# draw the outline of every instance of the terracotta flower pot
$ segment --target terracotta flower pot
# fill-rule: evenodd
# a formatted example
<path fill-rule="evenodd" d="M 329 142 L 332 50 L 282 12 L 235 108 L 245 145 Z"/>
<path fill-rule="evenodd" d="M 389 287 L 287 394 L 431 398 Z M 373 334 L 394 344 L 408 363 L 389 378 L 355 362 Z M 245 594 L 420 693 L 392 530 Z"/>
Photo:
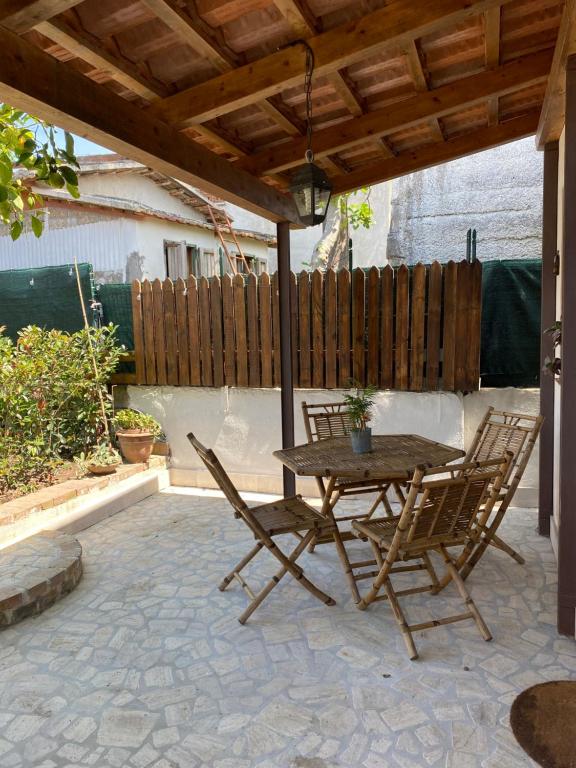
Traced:
<path fill-rule="evenodd" d="M 149 460 L 154 442 L 154 435 L 150 432 L 139 430 L 118 430 L 116 433 L 122 454 L 128 463 L 145 463 Z"/>

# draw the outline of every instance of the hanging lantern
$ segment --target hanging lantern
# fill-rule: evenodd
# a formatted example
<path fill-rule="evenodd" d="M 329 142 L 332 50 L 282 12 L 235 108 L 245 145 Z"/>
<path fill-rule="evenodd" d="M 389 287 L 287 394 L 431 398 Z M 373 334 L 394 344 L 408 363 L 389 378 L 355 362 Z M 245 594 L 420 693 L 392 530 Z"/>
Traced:
<path fill-rule="evenodd" d="M 306 47 L 306 70 L 305 81 L 306 105 L 307 149 L 305 155 L 306 163 L 293 174 L 290 185 L 290 191 L 293 197 L 301 223 L 306 226 L 312 226 L 322 223 L 325 219 L 327 213 L 332 191 L 332 186 L 325 172 L 313 163 L 312 138 L 312 101 L 311 96 L 312 78 L 314 67 L 314 54 L 309 45 L 304 41 L 297 41 Z"/>

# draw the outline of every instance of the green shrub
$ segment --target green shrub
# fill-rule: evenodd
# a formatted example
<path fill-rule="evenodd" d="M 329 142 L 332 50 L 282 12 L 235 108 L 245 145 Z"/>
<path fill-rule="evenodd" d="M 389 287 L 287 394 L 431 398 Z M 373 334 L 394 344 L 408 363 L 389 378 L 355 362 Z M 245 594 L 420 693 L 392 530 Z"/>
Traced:
<path fill-rule="evenodd" d="M 150 415 L 131 409 L 122 409 L 117 412 L 113 421 L 116 430 L 141 430 L 150 432 L 156 437 L 160 436 L 162 432 L 162 428 L 158 421 Z"/>
<path fill-rule="evenodd" d="M 115 341 L 115 328 L 110 326 L 99 329 L 82 330 L 71 334 L 56 330 L 45 330 L 31 326 L 20 331 L 16 344 L 0 335 L 0 440 L 7 439 L 19 446 L 23 455 L 36 456 L 48 462 L 54 459 L 69 459 L 81 452 L 86 452 L 97 443 L 105 430 L 100 401 L 102 396 L 108 416 L 112 414 L 112 402 L 107 390 L 107 383 L 118 364 L 122 349 Z M 91 338 L 97 362 L 97 374 L 95 374 L 89 344 Z"/>

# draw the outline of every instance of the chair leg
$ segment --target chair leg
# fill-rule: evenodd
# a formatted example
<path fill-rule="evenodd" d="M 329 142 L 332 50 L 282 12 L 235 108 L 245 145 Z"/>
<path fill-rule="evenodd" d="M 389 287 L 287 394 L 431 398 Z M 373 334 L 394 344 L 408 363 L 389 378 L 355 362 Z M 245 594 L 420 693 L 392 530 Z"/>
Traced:
<path fill-rule="evenodd" d="M 329 596 L 323 592 L 304 576 L 303 571 L 295 562 L 316 534 L 311 530 L 300 542 L 294 550 L 286 557 L 272 540 L 267 546 L 271 554 L 282 563 L 282 567 L 270 580 L 266 585 L 255 597 L 239 618 L 239 623 L 244 624 L 247 620 L 272 590 L 288 572 L 306 589 L 318 599 L 327 605 L 334 605 L 335 601 Z"/>
<path fill-rule="evenodd" d="M 440 583 L 437 575 L 428 552 L 423 552 L 422 557 L 427 571 L 430 576 L 433 588 L 432 591 L 435 595 L 440 585 Z"/>
<path fill-rule="evenodd" d="M 506 553 L 515 560 L 518 564 L 523 565 L 525 564 L 525 558 L 521 555 L 504 541 L 500 537 L 493 535 L 491 541 L 490 539 L 490 544 L 496 548 Z"/>
<path fill-rule="evenodd" d="M 408 651 L 410 660 L 415 660 L 419 657 L 416 649 L 410 629 L 389 579 L 383 584 L 383 586 L 397 622 L 399 626 Z"/>
<path fill-rule="evenodd" d="M 262 542 L 258 541 L 254 547 L 250 551 L 234 568 L 223 580 L 219 586 L 219 591 L 224 591 L 235 578 L 235 574 L 239 574 L 244 568 L 258 553 L 262 548 L 264 546 Z"/>
<path fill-rule="evenodd" d="M 458 590 L 478 628 L 484 640 L 488 641 L 492 640 L 492 636 L 480 613 L 466 587 L 460 573 L 456 567 L 452 558 L 445 547 L 441 547 L 441 551 L 444 558 L 447 569 L 451 578 L 454 582 Z"/>
<path fill-rule="evenodd" d="M 370 519 L 380 504 L 382 504 L 388 517 L 393 517 L 393 511 L 390 505 L 390 503 L 387 497 L 387 493 L 390 487 L 389 483 L 384 489 L 379 492 L 376 499 L 370 508 L 367 514 L 366 519 Z"/>

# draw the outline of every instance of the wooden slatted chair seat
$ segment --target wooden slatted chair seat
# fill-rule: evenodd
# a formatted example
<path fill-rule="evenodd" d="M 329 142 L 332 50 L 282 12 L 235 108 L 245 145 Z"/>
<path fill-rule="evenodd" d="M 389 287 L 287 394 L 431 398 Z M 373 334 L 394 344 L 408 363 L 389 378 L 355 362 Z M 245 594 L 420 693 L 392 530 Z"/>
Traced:
<path fill-rule="evenodd" d="M 304 502 L 300 495 L 249 508 L 243 500 L 213 451 L 206 447 L 190 432 L 188 438 L 206 467 L 232 506 L 236 517 L 243 520 L 256 539 L 256 543 L 250 551 L 221 582 L 219 589 L 223 592 L 234 579 L 238 581 L 250 599 L 249 606 L 238 619 L 243 625 L 256 609 L 287 573 L 315 597 L 327 605 L 335 605 L 334 600 L 313 584 L 304 574 L 303 570 L 296 561 L 310 543 L 319 535 L 332 535 L 333 523 L 325 518 L 316 510 Z M 241 574 L 243 570 L 264 547 L 278 560 L 282 567 L 259 592 L 254 593 Z M 296 536 L 299 543 L 291 552 L 285 554 L 274 541 L 274 537 L 290 533 Z"/>
<path fill-rule="evenodd" d="M 491 634 L 467 590 L 448 548 L 478 540 L 477 518 L 486 511 L 490 512 L 500 492 L 501 485 L 508 472 L 512 454 L 496 458 L 430 469 L 419 467 L 415 471 L 401 515 L 390 518 L 352 522 L 353 533 L 369 540 L 379 569 L 369 591 L 357 606 L 363 610 L 374 601 L 389 600 L 412 660 L 418 657 L 413 637 L 414 632 L 459 621 L 473 619 L 485 640 L 491 640 Z M 408 624 L 398 600 L 400 596 L 426 592 L 434 594 L 439 590 L 440 583 L 430 557 L 429 552 L 440 553 L 446 566 L 448 581 L 454 581 L 466 606 L 464 613 L 415 624 Z M 430 584 L 397 591 L 393 588 L 391 578 L 396 572 L 427 571 L 430 578 Z M 396 565 L 407 561 L 419 561 L 409 565 Z"/>

